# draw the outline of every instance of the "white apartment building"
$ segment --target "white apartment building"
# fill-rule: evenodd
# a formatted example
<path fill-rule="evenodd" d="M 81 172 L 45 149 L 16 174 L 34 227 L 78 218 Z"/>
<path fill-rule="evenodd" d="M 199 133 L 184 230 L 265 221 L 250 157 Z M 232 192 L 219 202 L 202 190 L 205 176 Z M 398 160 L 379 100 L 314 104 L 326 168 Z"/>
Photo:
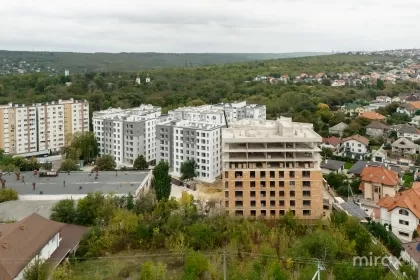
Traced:
<path fill-rule="evenodd" d="M 213 105 L 205 105 L 194 107 L 182 107 L 168 112 L 168 116 L 178 120 L 187 120 L 195 122 L 207 122 L 219 125 L 226 125 L 226 119 L 228 123 L 246 118 L 264 120 L 266 119 L 266 106 L 257 104 L 247 104 L 245 100 L 244 102 L 224 103 Z"/>
<path fill-rule="evenodd" d="M 113 155 L 118 166 L 132 166 L 135 160 L 139 155 L 143 155 L 148 162 L 156 160 L 156 125 L 161 115 L 161 108 L 150 105 L 142 105 L 138 107 L 127 109 L 115 108 L 111 108 L 93 113 L 93 125 L 94 133 L 98 141 L 99 149 L 101 155 L 108 154 Z"/>
<path fill-rule="evenodd" d="M 197 164 L 197 179 L 203 181 L 212 182 L 220 175 L 221 169 L 221 129 L 224 125 L 201 122 L 197 122 L 186 120 L 174 120 L 169 117 L 165 121 L 161 121 L 156 127 L 156 154 L 157 161 L 165 160 L 169 163 L 172 174 L 180 178 L 181 174 L 181 164 L 188 160 L 194 160 Z"/>

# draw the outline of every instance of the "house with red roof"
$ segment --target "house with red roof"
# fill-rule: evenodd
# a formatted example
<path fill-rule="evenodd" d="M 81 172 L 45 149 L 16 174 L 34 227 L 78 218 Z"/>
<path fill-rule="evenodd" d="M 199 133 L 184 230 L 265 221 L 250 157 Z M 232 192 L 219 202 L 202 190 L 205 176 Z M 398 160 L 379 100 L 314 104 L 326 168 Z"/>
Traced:
<path fill-rule="evenodd" d="M 363 170 L 361 174 L 361 183 L 359 187 L 363 194 L 364 199 L 372 201 L 377 202 L 382 198 L 387 196 L 394 197 L 399 189 L 399 181 L 398 174 L 394 171 L 386 167 L 380 166 L 366 166 Z"/>
<path fill-rule="evenodd" d="M 381 198 L 377 203 L 380 208 L 380 223 L 383 225 L 391 225 L 391 228 L 394 234 L 402 240 L 407 241 L 411 241 L 413 237 L 413 232 L 419 230 L 420 210 L 420 182 L 415 182 L 412 187 L 412 188 L 398 193 L 393 196 L 385 195 L 387 196 Z"/>
<path fill-rule="evenodd" d="M 327 148 L 333 150 L 331 151 L 335 151 L 339 146 L 341 142 L 341 139 L 337 137 L 333 136 L 326 138 L 322 138 L 322 143 L 320 146 L 321 150 L 323 148 Z"/>

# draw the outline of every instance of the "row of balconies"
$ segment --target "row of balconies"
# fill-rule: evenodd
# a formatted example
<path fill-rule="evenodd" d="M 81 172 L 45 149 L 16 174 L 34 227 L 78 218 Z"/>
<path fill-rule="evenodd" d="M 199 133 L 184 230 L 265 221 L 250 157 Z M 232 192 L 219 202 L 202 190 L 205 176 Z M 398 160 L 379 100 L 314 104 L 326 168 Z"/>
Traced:
<path fill-rule="evenodd" d="M 250 162 L 225 162 L 224 167 L 226 170 L 233 169 L 288 169 L 310 169 L 317 168 L 319 167 L 319 163 L 315 163 L 310 161 L 294 161 L 292 162 L 288 161 L 286 162 L 256 162 L 258 163 Z"/>

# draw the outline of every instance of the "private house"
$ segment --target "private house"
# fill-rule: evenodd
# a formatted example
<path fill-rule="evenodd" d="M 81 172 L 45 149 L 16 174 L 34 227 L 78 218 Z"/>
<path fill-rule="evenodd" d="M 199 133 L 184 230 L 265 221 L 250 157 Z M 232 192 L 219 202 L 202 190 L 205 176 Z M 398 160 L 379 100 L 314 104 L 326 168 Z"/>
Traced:
<path fill-rule="evenodd" d="M 322 164 L 321 162 L 321 167 L 323 174 L 336 173 L 342 172 L 344 169 L 345 162 L 341 161 L 326 159 Z"/>
<path fill-rule="evenodd" d="M 321 150 L 323 148 L 327 148 L 333 150 L 331 151 L 335 151 L 339 146 L 341 142 L 341 139 L 337 137 L 333 136 L 330 137 L 322 139 L 322 143 L 320 146 Z"/>
<path fill-rule="evenodd" d="M 397 130 L 397 134 L 398 138 L 404 138 L 408 139 L 412 141 L 416 141 L 416 140 L 420 139 L 420 130 L 412 126 L 402 126 L 401 128 Z"/>
<path fill-rule="evenodd" d="M 392 98 L 387 96 L 378 96 L 374 99 L 377 100 L 375 101 L 382 102 L 390 104 L 392 102 Z"/>
<path fill-rule="evenodd" d="M 344 156 L 355 159 L 363 160 L 365 155 L 367 155 L 369 151 L 369 140 L 366 138 L 360 135 L 354 135 L 347 138 L 342 139 L 342 141 L 339 149 L 338 150 L 337 154 L 341 156 Z"/>
<path fill-rule="evenodd" d="M 348 125 L 342 122 L 340 122 L 340 123 L 328 129 L 330 134 L 335 134 L 340 136 L 341 137 L 346 129 L 348 128 Z"/>
<path fill-rule="evenodd" d="M 378 202 L 382 198 L 387 196 L 395 196 L 399 188 L 398 174 L 389 168 L 384 167 L 380 166 L 366 166 L 363 170 L 361 174 L 361 183 L 359 188 L 363 193 L 364 199 L 373 201 Z"/>
<path fill-rule="evenodd" d="M 401 252 L 401 256 L 403 260 L 404 260 L 408 263 L 414 268 L 412 269 L 418 269 L 418 261 L 420 258 L 420 237 L 418 237 L 411 241 L 406 242 L 402 243 L 403 249 Z"/>
<path fill-rule="evenodd" d="M 370 111 L 361 112 L 359 113 L 359 117 L 365 118 L 372 121 L 381 121 L 385 119 L 385 116 L 382 115 L 376 112 Z"/>
<path fill-rule="evenodd" d="M 346 82 L 343 80 L 336 80 L 330 85 L 333 87 L 341 87 L 346 85 Z"/>
<path fill-rule="evenodd" d="M 355 103 L 349 103 L 342 106 L 341 105 L 340 111 L 351 116 L 357 116 L 361 113 L 365 112 L 365 108 L 359 104 Z"/>
<path fill-rule="evenodd" d="M 377 121 L 372 121 L 366 128 L 366 134 L 372 137 L 380 137 L 385 135 L 389 129 L 387 125 L 384 124 Z"/>
<path fill-rule="evenodd" d="M 398 113 L 402 113 L 406 114 L 410 116 L 414 116 L 417 111 L 420 110 L 420 101 L 412 101 L 403 104 L 398 107 L 397 110 Z"/>
<path fill-rule="evenodd" d="M 372 153 L 372 159 L 373 161 L 378 162 L 384 163 L 388 156 L 386 151 L 381 147 L 380 148 Z"/>
<path fill-rule="evenodd" d="M 353 176 L 360 177 L 365 167 L 370 166 L 381 166 L 389 168 L 395 172 L 401 177 L 404 173 L 403 169 L 399 166 L 397 165 L 393 165 L 385 163 L 372 161 L 364 161 L 358 160 L 347 172 L 348 175 Z"/>
<path fill-rule="evenodd" d="M 415 182 L 411 189 L 397 193 L 393 196 L 387 195 L 378 200 L 377 204 L 380 208 L 380 223 L 383 225 L 391 225 L 392 231 L 399 239 L 406 241 L 411 241 L 413 236 L 413 232 L 419 230 L 420 210 L 420 182 Z"/>
<path fill-rule="evenodd" d="M 391 144 L 392 149 L 392 153 L 396 154 L 405 155 L 413 155 L 417 153 L 418 150 L 419 152 L 419 145 L 416 144 L 406 138 L 399 138 Z"/>
<path fill-rule="evenodd" d="M 419 127 L 420 125 L 420 116 L 414 116 L 409 123 L 410 124 L 415 125 L 413 126 Z"/>
<path fill-rule="evenodd" d="M 34 260 L 39 259 L 45 261 L 51 269 L 55 269 L 66 257 L 77 249 L 81 239 L 88 231 L 87 227 L 61 223 L 49 220 L 35 213 L 18 222 L 6 224 L 0 224 L 0 280 L 23 280 L 24 269 L 31 266 Z"/>

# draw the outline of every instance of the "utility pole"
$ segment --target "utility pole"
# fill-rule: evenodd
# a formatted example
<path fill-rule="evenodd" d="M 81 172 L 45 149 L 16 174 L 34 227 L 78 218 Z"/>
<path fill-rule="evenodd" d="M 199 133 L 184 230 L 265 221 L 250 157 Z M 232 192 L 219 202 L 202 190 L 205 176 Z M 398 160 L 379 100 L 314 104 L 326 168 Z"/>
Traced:
<path fill-rule="evenodd" d="M 224 249 L 223 256 L 223 268 L 224 276 L 224 280 L 227 280 L 227 276 L 226 261 L 226 252 Z"/>

